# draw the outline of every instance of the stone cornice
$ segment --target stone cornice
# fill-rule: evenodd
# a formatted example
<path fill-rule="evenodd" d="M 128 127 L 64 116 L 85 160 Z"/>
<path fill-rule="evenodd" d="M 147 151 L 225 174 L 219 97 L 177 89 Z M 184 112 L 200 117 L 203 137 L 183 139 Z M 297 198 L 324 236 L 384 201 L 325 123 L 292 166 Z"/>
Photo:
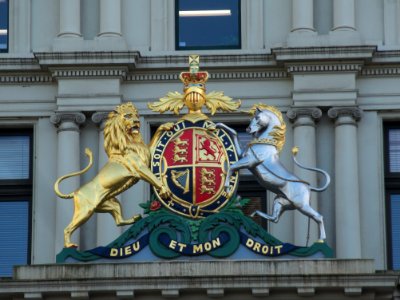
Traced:
<path fill-rule="evenodd" d="M 359 72 L 361 76 L 400 76 L 400 50 L 387 50 L 377 51 L 375 46 L 341 46 L 332 47 L 274 48 L 271 55 L 265 51 L 253 53 L 242 50 L 233 52 L 225 51 L 210 51 L 201 56 L 201 63 L 202 69 L 209 70 L 212 80 L 242 80 L 288 78 L 288 73 L 305 72 Z M 187 68 L 187 55 L 180 52 L 173 51 L 154 56 L 150 55 L 142 56 L 138 51 L 98 52 L 83 51 L 81 52 L 39 52 L 20 56 L 8 54 L 0 55 L 0 83 L 33 83 L 52 82 L 54 78 L 69 77 L 118 77 L 131 81 L 176 81 L 181 71 Z"/>
<path fill-rule="evenodd" d="M 338 46 L 334 47 L 309 47 L 287 48 L 278 48 L 272 49 L 272 52 L 275 56 L 277 61 L 296 61 L 303 60 L 312 61 L 327 60 L 350 59 L 352 60 L 357 59 L 371 59 L 376 51 L 376 46 Z"/>
<path fill-rule="evenodd" d="M 398 50 L 384 50 L 376 52 L 372 60 L 373 63 L 399 63 L 400 61 L 400 49 Z"/>
<path fill-rule="evenodd" d="M 0 71 L 17 70 L 40 70 L 40 66 L 39 66 L 36 58 L 32 56 L 33 57 L 7 57 L 9 56 L 4 57 L 0 56 Z"/>
<path fill-rule="evenodd" d="M 229 66 L 271 66 L 276 64 L 273 55 L 264 53 L 235 53 L 233 54 L 220 51 L 220 53 L 207 54 L 201 55 L 201 67 L 204 68 L 208 67 Z M 171 65 L 175 67 L 181 68 L 183 67 L 187 69 L 188 59 L 189 54 L 181 55 L 175 52 L 171 52 L 166 55 L 154 56 L 143 56 L 138 59 L 138 67 L 149 67 L 163 65 Z"/>
<path fill-rule="evenodd" d="M 43 67 L 58 65 L 60 66 L 65 65 L 129 65 L 135 66 L 140 55 L 140 53 L 136 51 L 110 52 L 105 51 L 99 52 L 91 52 L 40 52 L 34 53 L 34 55 L 40 65 Z"/>

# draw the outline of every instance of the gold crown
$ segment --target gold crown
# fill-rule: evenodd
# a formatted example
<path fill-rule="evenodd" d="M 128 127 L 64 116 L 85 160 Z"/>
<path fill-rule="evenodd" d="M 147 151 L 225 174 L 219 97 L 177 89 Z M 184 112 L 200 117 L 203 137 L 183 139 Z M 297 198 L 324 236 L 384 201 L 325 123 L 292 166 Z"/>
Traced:
<path fill-rule="evenodd" d="M 205 71 L 199 71 L 199 56 L 197 55 L 193 55 L 189 56 L 189 72 L 181 72 L 179 77 L 182 82 L 184 83 L 184 87 L 185 89 L 191 86 L 192 86 L 203 85 L 200 87 L 205 88 L 205 84 L 209 77 L 209 73 Z"/>

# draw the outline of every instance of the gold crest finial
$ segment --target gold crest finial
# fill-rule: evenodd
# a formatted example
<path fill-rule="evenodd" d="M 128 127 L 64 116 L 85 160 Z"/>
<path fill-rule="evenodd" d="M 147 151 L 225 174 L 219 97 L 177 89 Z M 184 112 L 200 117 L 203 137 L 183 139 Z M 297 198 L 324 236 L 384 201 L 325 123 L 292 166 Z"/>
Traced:
<path fill-rule="evenodd" d="M 202 119 L 207 119 L 208 117 L 201 112 L 204 105 L 208 108 L 213 116 L 217 110 L 221 111 L 230 112 L 236 111 L 240 106 L 241 102 L 232 100 L 232 98 L 225 96 L 223 92 L 215 91 L 206 94 L 206 83 L 209 77 L 209 73 L 206 71 L 200 71 L 200 59 L 199 55 L 191 55 L 189 58 L 189 71 L 181 72 L 179 78 L 184 83 L 183 94 L 176 92 L 168 92 L 166 96 L 162 98 L 160 98 L 158 102 L 151 103 L 147 106 L 153 111 L 162 113 L 166 111 L 171 111 L 178 115 L 185 105 L 190 112 L 182 118 L 194 121 Z"/>

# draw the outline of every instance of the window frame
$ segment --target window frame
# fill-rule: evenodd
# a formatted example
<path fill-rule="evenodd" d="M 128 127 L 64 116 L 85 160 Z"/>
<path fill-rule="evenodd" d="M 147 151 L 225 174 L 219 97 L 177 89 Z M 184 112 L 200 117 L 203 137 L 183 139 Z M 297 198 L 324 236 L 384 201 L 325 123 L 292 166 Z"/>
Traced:
<path fill-rule="evenodd" d="M 175 18 L 175 51 L 196 50 L 238 50 L 242 49 L 242 23 L 241 2 L 242 1 L 238 0 L 238 46 L 200 46 L 183 47 L 179 46 L 179 1 L 181 0 L 175 0 L 174 16 Z"/>
<path fill-rule="evenodd" d="M 0 128 L 0 136 L 29 136 L 29 179 L 0 179 L 0 202 L 27 202 L 28 206 L 28 216 L 27 251 L 26 264 L 31 265 L 32 240 L 32 222 L 33 214 L 32 210 L 33 206 L 33 135 L 33 128 Z M 8 278 L 8 276 L 0 276 L 0 278 Z"/>
<path fill-rule="evenodd" d="M 392 229 L 391 206 L 391 195 L 400 195 L 400 172 L 390 172 L 390 159 L 389 138 L 389 134 L 390 130 L 396 129 L 400 130 L 400 122 L 385 122 L 383 125 L 384 136 L 383 140 L 384 144 L 384 170 L 385 202 L 386 228 L 387 262 L 388 269 L 393 270 L 393 252 Z"/>

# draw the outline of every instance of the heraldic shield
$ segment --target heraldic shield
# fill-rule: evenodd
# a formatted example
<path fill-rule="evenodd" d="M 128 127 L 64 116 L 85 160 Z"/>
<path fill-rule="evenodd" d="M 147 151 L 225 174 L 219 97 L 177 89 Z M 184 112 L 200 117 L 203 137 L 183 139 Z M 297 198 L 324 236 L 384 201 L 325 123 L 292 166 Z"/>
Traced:
<path fill-rule="evenodd" d="M 156 144 L 152 159 L 151 167 L 152 171 L 164 184 L 171 192 L 171 197 L 167 199 L 162 198 L 156 189 L 154 191 L 162 203 L 169 209 L 179 214 L 192 218 L 203 218 L 219 211 L 227 202 L 236 190 L 238 179 L 238 173 L 231 175 L 229 179 L 230 186 L 229 193 L 224 190 L 228 167 L 239 159 L 232 141 L 228 134 L 223 129 L 216 129 L 214 123 L 209 120 L 194 122 L 182 120 L 174 124 L 173 128 L 162 135 Z"/>

